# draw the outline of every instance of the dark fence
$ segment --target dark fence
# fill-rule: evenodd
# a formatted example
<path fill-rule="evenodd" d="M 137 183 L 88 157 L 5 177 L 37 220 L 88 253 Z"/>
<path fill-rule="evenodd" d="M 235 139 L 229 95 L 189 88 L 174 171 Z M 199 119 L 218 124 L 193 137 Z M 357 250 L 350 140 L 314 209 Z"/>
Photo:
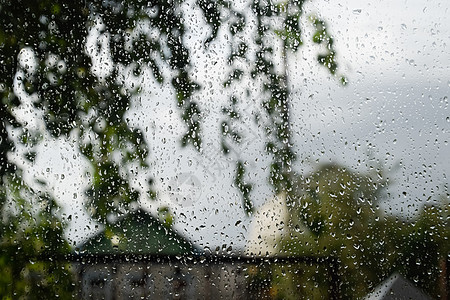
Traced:
<path fill-rule="evenodd" d="M 262 257 L 214 255 L 204 256 L 179 256 L 128 254 L 113 254 L 91 255 L 74 254 L 60 257 L 40 257 L 41 261 L 57 261 L 62 263 L 71 264 L 77 291 L 75 297 L 81 299 L 264 299 L 309 297 L 313 293 L 321 299 L 340 299 L 339 289 L 340 285 L 337 260 L 331 257 Z"/>

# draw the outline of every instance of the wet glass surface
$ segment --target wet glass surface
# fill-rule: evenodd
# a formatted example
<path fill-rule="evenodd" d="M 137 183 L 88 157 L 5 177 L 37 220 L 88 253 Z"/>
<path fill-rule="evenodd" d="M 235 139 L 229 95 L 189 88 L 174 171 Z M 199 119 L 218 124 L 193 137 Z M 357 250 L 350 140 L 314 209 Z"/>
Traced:
<path fill-rule="evenodd" d="M 443 1 L 338 1 L 176 1 L 88 1 L 0 1 L 0 295 L 2 299 L 143 299 L 152 298 L 195 299 L 220 297 L 228 299 L 362 299 L 382 299 L 386 296 L 447 299 L 449 294 L 449 198 L 448 187 L 450 115 L 448 108 L 448 12 L 450 5 Z"/>

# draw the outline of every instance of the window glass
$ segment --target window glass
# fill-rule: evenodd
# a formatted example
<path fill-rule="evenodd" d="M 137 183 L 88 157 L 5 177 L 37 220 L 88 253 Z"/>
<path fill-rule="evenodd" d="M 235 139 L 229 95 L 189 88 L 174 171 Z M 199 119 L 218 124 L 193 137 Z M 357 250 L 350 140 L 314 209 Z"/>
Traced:
<path fill-rule="evenodd" d="M 449 293 L 449 198 L 448 187 L 450 114 L 448 108 L 448 23 L 446 19 L 450 5 L 443 1 L 296 1 L 220 1 L 204 0 L 142 1 L 138 0 L 0 1 L 0 296 L 6 299 L 39 298 L 84 299 L 160 298 L 189 299 L 220 297 L 234 299 L 349 299 L 395 297 L 448 299 Z"/>

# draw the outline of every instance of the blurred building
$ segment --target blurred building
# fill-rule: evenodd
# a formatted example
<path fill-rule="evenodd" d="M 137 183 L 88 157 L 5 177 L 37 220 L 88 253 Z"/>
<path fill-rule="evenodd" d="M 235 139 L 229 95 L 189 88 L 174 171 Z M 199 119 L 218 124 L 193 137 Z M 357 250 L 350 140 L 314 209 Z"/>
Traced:
<path fill-rule="evenodd" d="M 427 295 L 422 291 L 418 288 L 411 282 L 398 273 L 394 273 L 393 275 L 384 281 L 376 287 L 374 291 L 364 298 L 364 300 L 431 300 L 432 298 Z"/>
<path fill-rule="evenodd" d="M 172 228 L 164 225 L 149 213 L 142 210 L 138 210 L 120 219 L 112 226 L 103 230 L 80 246 L 78 250 L 83 261 L 77 264 L 77 271 L 79 279 L 81 299 L 193 299 L 222 297 L 236 299 L 243 299 L 245 292 L 245 280 L 241 264 L 219 264 L 211 263 L 207 264 L 199 263 L 203 254 L 202 250 Z"/>
<path fill-rule="evenodd" d="M 289 214 L 286 202 L 286 193 L 280 193 L 269 200 L 255 212 L 250 226 L 246 252 L 249 255 L 254 255 L 258 256 L 265 255 L 275 255 L 279 253 L 279 249 L 277 249 L 277 241 L 280 241 L 287 228 L 289 218 Z"/>

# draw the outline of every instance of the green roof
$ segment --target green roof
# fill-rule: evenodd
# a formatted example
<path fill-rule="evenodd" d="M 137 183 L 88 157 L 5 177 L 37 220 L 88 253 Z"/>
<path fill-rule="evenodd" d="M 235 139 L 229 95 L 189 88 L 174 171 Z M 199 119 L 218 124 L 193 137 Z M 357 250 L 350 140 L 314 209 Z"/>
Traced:
<path fill-rule="evenodd" d="M 164 225 L 149 213 L 139 209 L 125 216 L 108 228 L 102 231 L 77 248 L 84 254 L 134 254 L 157 255 L 187 255 L 198 254 L 201 250 L 171 228 Z"/>

